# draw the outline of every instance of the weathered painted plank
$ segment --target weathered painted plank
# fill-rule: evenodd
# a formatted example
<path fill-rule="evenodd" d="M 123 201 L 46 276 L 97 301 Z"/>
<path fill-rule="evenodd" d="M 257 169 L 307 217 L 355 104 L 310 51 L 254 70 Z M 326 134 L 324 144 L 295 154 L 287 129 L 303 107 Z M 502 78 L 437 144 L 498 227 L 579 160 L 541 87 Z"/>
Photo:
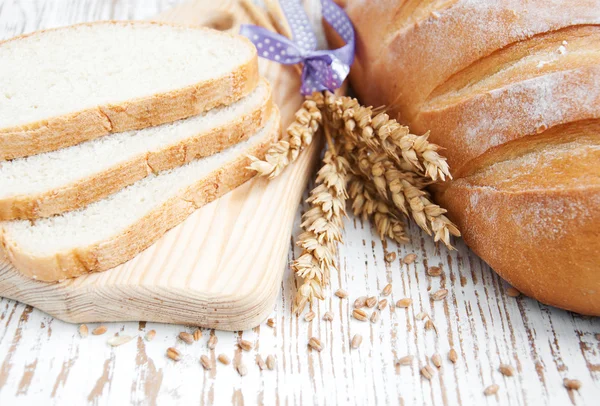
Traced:
<path fill-rule="evenodd" d="M 106 335 L 80 339 L 76 326 L 57 321 L 39 311 L 10 300 L 0 299 L 0 404 L 24 404 L 51 399 L 58 404 L 121 404 L 128 401 L 141 404 L 171 403 L 234 404 L 426 404 L 434 405 L 477 404 L 537 405 L 594 404 L 600 392 L 600 322 L 542 305 L 530 299 L 507 297 L 504 282 L 459 241 L 456 253 L 435 246 L 414 225 L 409 228 L 413 243 L 400 247 L 380 243 L 368 224 L 348 218 L 343 245 L 339 251 L 340 273 L 332 278 L 331 293 L 341 286 L 351 294 L 345 301 L 332 295 L 312 309 L 318 314 L 311 324 L 291 315 L 291 303 L 296 286 L 288 268 L 282 286 L 281 293 L 273 312 L 276 328 L 263 325 L 251 331 L 232 333 L 204 330 L 202 340 L 189 346 L 176 339 L 180 330 L 193 331 L 190 327 L 149 323 L 110 323 Z M 36 29 L 98 19 L 146 18 L 168 8 L 175 2 L 132 0 L 0 1 L 0 39 Z M 360 323 L 350 316 L 354 299 L 363 295 L 378 295 L 387 283 L 394 285 L 389 303 L 404 297 L 413 298 L 413 306 L 406 310 L 389 306 L 381 312 L 379 323 Z M 419 368 L 436 352 L 442 356 L 443 365 L 430 382 L 420 377 Z M 220 352 L 244 361 L 249 373 L 241 378 L 234 370 L 215 361 Z M 277 370 L 260 372 L 254 363 L 256 354 L 277 356 Z M 116 333 L 137 336 L 136 340 L 115 349 L 108 346 L 105 340 Z M 569 392 L 561 385 L 564 377 L 579 379 L 582 383 L 581 391 Z M 183 353 L 183 360 L 177 364 L 165 357 L 166 347 L 175 346 Z M 326 347 L 319 353 L 306 349 L 310 336 L 320 337 Z M 442 287 L 450 290 L 447 300 L 432 303 L 428 295 Z M 247 353 L 235 347 L 238 336 L 254 342 L 257 348 Z M 438 331 L 424 330 L 424 322 L 415 316 L 424 311 L 430 315 Z M 504 377 L 496 370 L 501 362 L 515 366 L 516 376 Z M 412 366 L 395 367 L 394 359 L 409 354 L 416 356 Z M 203 371 L 198 359 L 205 353 L 216 365 L 213 371 Z M 485 398 L 483 389 L 494 382 L 501 386 L 497 395 Z M 444 275 L 436 279 L 425 274 L 428 266 L 441 266 Z M 365 338 L 359 350 L 350 350 L 350 339 L 357 333 Z M 455 366 L 446 359 L 449 348 L 456 348 L 460 358 Z M 400 261 L 407 253 L 417 253 L 417 261 L 407 266 Z M 220 339 L 214 351 L 206 345 L 211 333 Z M 389 265 L 384 260 L 384 254 L 395 250 L 398 258 Z M 152 342 L 143 341 L 143 335 L 152 328 L 158 332 Z M 332 323 L 320 320 L 328 309 L 336 315 Z M 300 252 L 290 243 L 289 261 Z M 294 227 L 298 230 L 300 210 Z"/>

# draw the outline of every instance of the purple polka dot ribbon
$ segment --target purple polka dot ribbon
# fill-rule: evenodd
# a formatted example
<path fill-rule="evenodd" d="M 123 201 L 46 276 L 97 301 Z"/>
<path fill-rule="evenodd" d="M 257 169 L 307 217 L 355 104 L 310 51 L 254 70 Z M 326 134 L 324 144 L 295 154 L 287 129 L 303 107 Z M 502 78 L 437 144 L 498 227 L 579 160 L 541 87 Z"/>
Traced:
<path fill-rule="evenodd" d="M 321 0 L 323 18 L 327 21 L 346 43 L 343 47 L 333 50 L 317 50 L 317 40 L 305 10 L 298 0 L 279 0 L 292 32 L 292 40 L 266 29 L 252 25 L 242 25 L 240 33 L 250 39 L 257 48 L 258 55 L 273 61 L 288 65 L 303 63 L 301 92 L 306 96 L 316 91 L 328 90 L 332 91 L 339 88 L 348 74 L 354 58 L 355 40 L 354 28 L 345 12 L 331 0 Z"/>

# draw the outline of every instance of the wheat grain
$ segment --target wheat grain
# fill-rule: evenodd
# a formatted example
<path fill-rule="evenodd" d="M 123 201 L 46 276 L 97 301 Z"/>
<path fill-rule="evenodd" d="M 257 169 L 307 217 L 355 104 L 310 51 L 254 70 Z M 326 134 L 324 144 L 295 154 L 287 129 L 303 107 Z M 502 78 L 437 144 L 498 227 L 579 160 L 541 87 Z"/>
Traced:
<path fill-rule="evenodd" d="M 408 298 L 404 298 L 399 300 L 396 302 L 396 307 L 401 308 L 408 308 L 412 303 L 412 299 Z"/>
<path fill-rule="evenodd" d="M 510 297 L 519 297 L 521 294 L 522 293 L 515 288 L 511 286 L 506 289 L 506 294 Z"/>
<path fill-rule="evenodd" d="M 362 297 L 358 297 L 354 302 L 353 306 L 358 309 L 362 308 L 366 306 L 366 302 L 367 298 L 366 296 L 360 296 Z"/>
<path fill-rule="evenodd" d="M 376 323 L 379 319 L 379 313 L 376 309 L 371 315 L 370 319 L 371 323 Z"/>
<path fill-rule="evenodd" d="M 414 357 L 411 355 L 407 355 L 396 360 L 395 364 L 400 366 L 404 366 L 411 365 L 413 361 Z"/>
<path fill-rule="evenodd" d="M 251 341 L 240 339 L 238 342 L 238 346 L 243 350 L 247 352 L 252 350 L 254 346 L 253 345 Z"/>
<path fill-rule="evenodd" d="M 382 291 L 382 295 L 385 296 L 387 296 L 391 294 L 392 290 L 392 284 L 387 284 Z"/>
<path fill-rule="evenodd" d="M 339 297 L 341 299 L 347 298 L 348 296 L 348 292 L 342 289 L 338 289 L 335 293 L 335 296 Z"/>
<path fill-rule="evenodd" d="M 581 387 L 581 383 L 580 381 L 575 379 L 571 379 L 565 378 L 563 381 L 564 387 L 570 390 L 579 390 Z"/>
<path fill-rule="evenodd" d="M 122 336 L 115 336 L 108 339 L 107 342 L 110 346 L 115 347 L 120 346 L 129 342 L 133 340 L 133 337 L 126 335 Z"/>
<path fill-rule="evenodd" d="M 100 326 L 95 328 L 92 332 L 93 335 L 101 335 L 107 332 L 107 327 L 103 325 Z"/>
<path fill-rule="evenodd" d="M 194 342 L 194 338 L 192 334 L 185 332 L 180 332 L 178 336 L 180 340 L 184 342 L 189 345 L 193 343 Z"/>
<path fill-rule="evenodd" d="M 450 349 L 448 354 L 448 358 L 452 363 L 456 363 L 458 359 L 458 355 L 455 349 L 451 348 L 453 349 Z"/>
<path fill-rule="evenodd" d="M 231 362 L 229 357 L 225 354 L 219 354 L 218 358 L 217 356 L 218 361 L 225 365 L 229 365 L 230 363 Z"/>
<path fill-rule="evenodd" d="M 295 161 L 303 149 L 310 145 L 315 135 L 322 123 L 322 115 L 319 109 L 319 101 L 322 97 L 321 93 L 316 93 L 304 101 L 300 109 L 296 112 L 295 119 L 286 130 L 287 140 L 280 140 L 269 148 L 263 161 L 250 155 L 251 163 L 249 169 L 256 171 L 259 176 L 264 176 L 272 179 L 280 174 L 290 163 Z"/>
<path fill-rule="evenodd" d="M 171 359 L 176 362 L 181 360 L 181 354 L 178 350 L 173 347 L 169 347 L 166 352 L 166 355 Z"/>
<path fill-rule="evenodd" d="M 193 337 L 194 341 L 199 341 L 201 337 L 202 339 L 203 334 L 201 330 L 200 329 L 196 329 L 193 334 Z"/>
<path fill-rule="evenodd" d="M 269 318 L 266 323 L 268 327 L 274 328 L 275 326 L 275 322 L 273 318 Z"/>
<path fill-rule="evenodd" d="M 511 377 L 513 376 L 515 372 L 514 368 L 510 365 L 506 364 L 500 364 L 499 368 L 499 372 L 500 372 L 505 376 Z"/>
<path fill-rule="evenodd" d="M 319 352 L 322 351 L 323 347 L 323 346 L 320 340 L 314 337 L 311 337 L 308 342 L 308 346 L 315 350 Z"/>
<path fill-rule="evenodd" d="M 239 375 L 243 377 L 244 376 L 247 374 L 247 368 L 244 363 L 240 360 L 236 362 L 235 368 Z"/>
<path fill-rule="evenodd" d="M 430 380 L 433 378 L 434 370 L 428 365 L 426 365 L 420 369 L 420 372 L 422 376 L 428 380 Z"/>
<path fill-rule="evenodd" d="M 310 322 L 316 317 L 316 314 L 312 311 L 311 311 L 306 314 L 305 313 L 304 319 L 305 321 Z"/>
<path fill-rule="evenodd" d="M 145 336 L 145 340 L 149 342 L 153 340 L 156 334 L 156 332 L 155 330 L 151 330 L 147 332 Z"/>
<path fill-rule="evenodd" d="M 378 302 L 377 297 L 373 296 L 371 297 L 369 297 L 365 302 L 366 307 L 371 308 L 375 307 L 376 306 Z"/>
<path fill-rule="evenodd" d="M 207 343 L 207 347 L 212 350 L 215 348 L 217 343 L 218 343 L 218 339 L 217 336 L 213 335 L 211 335 Z"/>
<path fill-rule="evenodd" d="M 386 254 L 384 258 L 386 262 L 391 263 L 395 261 L 396 257 L 396 253 L 394 252 L 390 252 Z"/>
<path fill-rule="evenodd" d="M 361 309 L 354 309 L 352 313 L 352 316 L 356 319 L 360 321 L 367 321 L 368 319 L 366 312 Z"/>
<path fill-rule="evenodd" d="M 446 298 L 448 294 L 448 290 L 446 289 L 441 289 L 435 292 L 431 295 L 431 299 L 434 301 L 438 301 L 442 300 Z"/>
<path fill-rule="evenodd" d="M 202 365 L 205 370 L 211 370 L 212 368 L 212 363 L 208 356 L 204 355 L 203 354 L 200 358 L 201 365 Z"/>
<path fill-rule="evenodd" d="M 88 326 L 85 324 L 81 324 L 79 328 L 79 334 L 81 338 L 85 338 L 88 336 L 89 332 Z"/>
<path fill-rule="evenodd" d="M 414 263 L 417 257 L 416 254 L 412 253 L 411 254 L 407 254 L 403 259 L 403 263 L 406 264 L 410 264 Z"/>
<path fill-rule="evenodd" d="M 363 339 L 361 335 L 359 334 L 355 334 L 357 335 L 354 335 L 351 341 L 351 348 L 354 349 L 358 349 L 361 344 Z"/>
<path fill-rule="evenodd" d="M 442 360 L 440 355 L 436 353 L 431 356 L 431 361 L 434 365 L 435 367 L 440 368 L 441 368 L 442 364 Z"/>
<path fill-rule="evenodd" d="M 325 313 L 322 318 L 325 321 L 332 321 L 334 318 L 334 316 L 332 312 L 329 311 Z"/>
<path fill-rule="evenodd" d="M 494 395 L 498 392 L 499 388 L 499 385 L 495 384 L 493 384 L 485 388 L 484 393 L 485 396 L 490 396 Z"/>
<path fill-rule="evenodd" d="M 388 303 L 387 299 L 384 299 L 380 300 L 377 306 L 378 310 L 382 310 L 386 308 Z"/>
<path fill-rule="evenodd" d="M 428 276 L 434 277 L 438 277 L 442 275 L 442 271 L 440 267 L 430 267 L 426 272 Z"/>

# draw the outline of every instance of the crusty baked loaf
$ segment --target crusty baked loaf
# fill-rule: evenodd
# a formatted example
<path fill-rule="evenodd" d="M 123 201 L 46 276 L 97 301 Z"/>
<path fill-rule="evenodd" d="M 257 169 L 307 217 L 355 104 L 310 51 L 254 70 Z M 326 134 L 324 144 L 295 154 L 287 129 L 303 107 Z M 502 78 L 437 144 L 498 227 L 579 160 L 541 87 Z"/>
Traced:
<path fill-rule="evenodd" d="M 600 0 L 559 1 L 484 0 L 476 2 L 467 0 L 349 0 L 346 9 L 355 25 L 357 33 L 357 60 L 351 74 L 352 83 L 364 104 L 387 105 L 390 112 L 418 134 L 431 129 L 430 140 L 444 147 L 454 178 L 435 189 L 435 197 L 458 225 L 468 245 L 505 279 L 524 293 L 546 303 L 585 314 L 600 316 Z"/>
<path fill-rule="evenodd" d="M 60 149 L 110 133 L 144 128 L 183 119 L 220 105 L 227 105 L 243 97 L 255 88 L 259 77 L 255 47 L 243 37 L 204 28 L 180 26 L 161 23 L 131 21 L 127 22 L 97 22 L 41 31 L 0 42 L 0 157 L 0 161 Z"/>
<path fill-rule="evenodd" d="M 46 217 L 82 207 L 107 196 L 151 174 L 183 165 L 193 160 L 216 153 L 249 137 L 265 124 L 271 115 L 272 104 L 270 85 L 263 78 L 256 88 L 246 97 L 232 104 L 215 108 L 196 116 L 144 129 L 111 134 L 73 146 L 58 150 L 0 163 L 0 220 L 27 219 Z"/>
<path fill-rule="evenodd" d="M 55 216 L 34 221 L 19 220 L 0 223 L 0 243 L 6 255 L 16 269 L 25 275 L 41 281 L 56 281 L 74 277 L 90 272 L 103 271 L 114 267 L 130 259 L 148 247 L 170 229 L 184 220 L 196 209 L 210 202 L 252 178 L 255 172 L 247 168 L 250 163 L 249 155 L 261 157 L 280 134 L 280 118 L 278 109 L 274 105 L 272 114 L 264 126 L 249 138 L 219 153 L 193 161 L 185 165 L 149 176 L 105 198 L 80 209 Z"/>

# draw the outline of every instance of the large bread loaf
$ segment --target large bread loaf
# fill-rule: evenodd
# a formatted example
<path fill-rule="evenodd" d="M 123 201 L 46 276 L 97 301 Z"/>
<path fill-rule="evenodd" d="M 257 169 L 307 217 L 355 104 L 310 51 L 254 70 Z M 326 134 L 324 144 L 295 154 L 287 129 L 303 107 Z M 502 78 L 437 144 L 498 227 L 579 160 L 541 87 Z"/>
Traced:
<path fill-rule="evenodd" d="M 524 293 L 546 303 L 582 313 L 600 316 L 600 0 L 565 1 L 473 0 L 436 1 L 396 0 L 350 0 L 346 8 L 357 30 L 357 60 L 351 74 L 352 84 L 365 104 L 388 106 L 391 113 L 417 133 L 431 130 L 430 140 L 444 147 L 454 178 L 434 191 L 438 202 L 449 210 L 450 217 L 458 224 L 468 245 L 505 279 Z"/>

